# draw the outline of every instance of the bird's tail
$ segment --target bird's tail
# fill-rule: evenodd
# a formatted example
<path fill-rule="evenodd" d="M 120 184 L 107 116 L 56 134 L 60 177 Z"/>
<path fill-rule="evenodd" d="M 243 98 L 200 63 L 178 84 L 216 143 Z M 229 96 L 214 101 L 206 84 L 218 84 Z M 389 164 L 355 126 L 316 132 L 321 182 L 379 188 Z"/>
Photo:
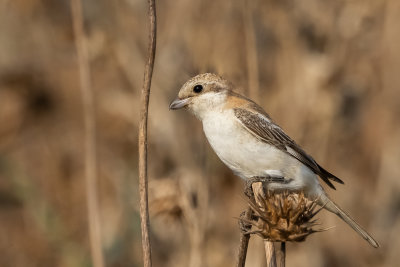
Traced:
<path fill-rule="evenodd" d="M 374 238 L 369 234 L 356 222 L 344 211 L 333 202 L 326 194 L 322 194 L 318 199 L 318 204 L 322 206 L 329 211 L 335 214 L 348 224 L 351 227 L 375 248 L 378 248 L 379 246 L 378 242 L 374 240 Z"/>

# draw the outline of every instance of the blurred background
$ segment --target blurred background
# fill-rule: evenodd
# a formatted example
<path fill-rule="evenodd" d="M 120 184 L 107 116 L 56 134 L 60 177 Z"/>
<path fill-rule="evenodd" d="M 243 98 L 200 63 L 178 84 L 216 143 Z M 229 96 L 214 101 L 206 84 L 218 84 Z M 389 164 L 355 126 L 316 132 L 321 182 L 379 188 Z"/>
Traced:
<path fill-rule="evenodd" d="M 237 218 L 246 207 L 243 184 L 212 152 L 196 119 L 184 111 L 168 112 L 168 105 L 176 96 L 181 85 L 193 75 L 203 72 L 216 72 L 237 85 L 239 91 L 255 100 L 301 145 L 323 166 L 346 182 L 335 190 L 327 189 L 330 195 L 380 242 L 382 248 L 374 249 L 335 216 L 323 211 L 319 217 L 321 228 L 337 226 L 329 231 L 312 235 L 304 243 L 287 244 L 287 266 L 397 266 L 400 247 L 400 51 L 400 2 L 396 0 L 342 0 L 194 1 L 157 1 L 158 21 L 158 41 L 150 104 L 149 131 L 149 189 L 154 266 L 234 266 L 239 238 Z M 31 0 L 0 0 L 0 266 L 90 266 L 83 156 L 84 143 L 81 93 L 69 1 Z M 137 132 L 140 95 L 147 47 L 147 3 L 135 0 L 84 0 L 85 28 L 88 40 L 93 85 L 96 101 L 99 195 L 103 245 L 107 266 L 142 266 L 138 207 Z M 252 237 L 246 266 L 264 266 L 264 255 L 261 238 Z"/>

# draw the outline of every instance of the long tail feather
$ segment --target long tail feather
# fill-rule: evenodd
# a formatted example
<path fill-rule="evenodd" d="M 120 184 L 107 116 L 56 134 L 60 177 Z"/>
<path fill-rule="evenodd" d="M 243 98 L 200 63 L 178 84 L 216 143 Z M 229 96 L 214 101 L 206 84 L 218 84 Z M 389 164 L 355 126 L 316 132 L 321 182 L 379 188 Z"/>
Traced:
<path fill-rule="evenodd" d="M 378 242 L 368 233 L 355 221 L 344 211 L 333 202 L 327 195 L 323 194 L 318 199 L 318 204 L 322 206 L 324 205 L 324 208 L 335 214 L 348 224 L 351 227 L 375 248 L 378 248 L 379 246 Z"/>

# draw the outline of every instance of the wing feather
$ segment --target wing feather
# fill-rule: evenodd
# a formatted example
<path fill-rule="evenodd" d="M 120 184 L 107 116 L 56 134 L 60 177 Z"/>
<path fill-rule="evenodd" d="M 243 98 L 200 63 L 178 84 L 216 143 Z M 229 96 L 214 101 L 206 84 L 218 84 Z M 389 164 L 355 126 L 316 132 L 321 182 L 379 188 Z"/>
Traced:
<path fill-rule="evenodd" d="M 309 155 L 298 145 L 276 124 L 275 124 L 265 112 L 260 113 L 260 109 L 258 106 L 252 110 L 240 108 L 234 108 L 234 114 L 245 128 L 259 139 L 287 153 L 298 160 L 311 169 L 314 173 L 318 174 L 325 183 L 332 188 L 336 189 L 329 179 L 343 184 L 343 181 L 325 170 Z"/>

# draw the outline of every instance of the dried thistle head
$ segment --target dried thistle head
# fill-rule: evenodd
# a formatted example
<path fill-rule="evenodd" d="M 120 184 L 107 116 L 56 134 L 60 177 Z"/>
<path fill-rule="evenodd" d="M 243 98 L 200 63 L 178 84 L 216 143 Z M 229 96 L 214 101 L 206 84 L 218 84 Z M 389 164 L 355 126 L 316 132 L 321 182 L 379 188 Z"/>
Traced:
<path fill-rule="evenodd" d="M 149 209 L 151 217 L 157 217 L 161 216 L 165 219 L 170 222 L 178 221 L 182 219 L 183 215 L 183 211 L 180 198 L 181 194 L 179 184 L 177 179 L 165 178 L 163 179 L 152 180 L 149 184 Z"/>
<path fill-rule="evenodd" d="M 250 199 L 249 204 L 254 214 L 253 218 L 250 220 L 241 219 L 244 223 L 248 223 L 252 225 L 253 229 L 247 233 L 260 235 L 263 239 L 276 242 L 294 241 L 299 242 L 304 241 L 307 236 L 313 233 L 323 231 L 313 229 L 313 227 L 317 225 L 316 220 L 312 218 L 323 208 L 317 208 L 317 205 L 315 201 L 311 201 L 305 197 L 304 193 L 290 193 L 286 191 L 278 193 L 267 192 L 264 197 L 257 197 L 257 200 L 253 199 Z"/>

